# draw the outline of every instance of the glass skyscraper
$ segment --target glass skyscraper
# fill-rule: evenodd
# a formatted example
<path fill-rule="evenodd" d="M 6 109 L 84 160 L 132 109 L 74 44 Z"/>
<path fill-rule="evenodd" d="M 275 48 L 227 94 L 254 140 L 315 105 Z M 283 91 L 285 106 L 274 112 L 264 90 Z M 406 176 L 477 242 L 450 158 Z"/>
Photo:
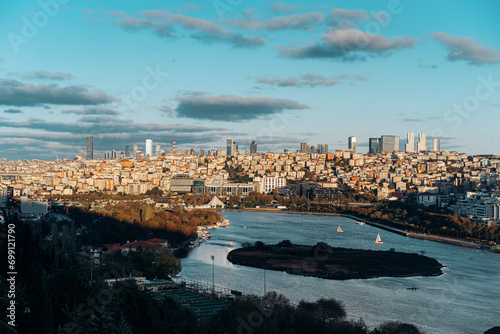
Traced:
<path fill-rule="evenodd" d="M 350 136 L 352 137 L 348 137 L 348 150 L 349 150 L 354 153 L 356 153 L 356 137 Z"/>
<path fill-rule="evenodd" d="M 227 148 L 226 152 L 227 156 L 233 156 L 235 152 L 234 153 L 235 148 L 234 143 L 232 138 L 227 138 Z"/>
<path fill-rule="evenodd" d="M 257 144 L 255 140 L 252 140 L 250 146 L 250 154 L 258 153 L 257 152 Z"/>
<path fill-rule="evenodd" d="M 379 154 L 381 150 L 380 143 L 380 138 L 369 138 L 369 154 Z"/>
<path fill-rule="evenodd" d="M 399 151 L 399 136 L 389 135 L 382 135 L 381 138 L 381 147 L 382 147 L 381 151 L 384 152 L 390 152 Z"/>

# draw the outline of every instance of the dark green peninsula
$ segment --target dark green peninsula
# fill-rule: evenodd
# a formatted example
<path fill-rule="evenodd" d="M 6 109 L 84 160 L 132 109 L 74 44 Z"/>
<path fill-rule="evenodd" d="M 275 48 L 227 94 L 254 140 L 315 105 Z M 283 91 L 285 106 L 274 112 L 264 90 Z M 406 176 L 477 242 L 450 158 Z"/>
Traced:
<path fill-rule="evenodd" d="M 227 257 L 229 261 L 235 264 L 286 272 L 291 274 L 338 280 L 386 277 L 437 276 L 442 274 L 441 268 L 444 267 L 437 260 L 414 253 L 407 253 L 392 251 L 378 251 L 333 247 L 321 242 L 314 246 L 294 245 L 287 239 L 275 245 L 266 245 L 261 242 L 257 242 L 252 246 L 232 250 Z"/>

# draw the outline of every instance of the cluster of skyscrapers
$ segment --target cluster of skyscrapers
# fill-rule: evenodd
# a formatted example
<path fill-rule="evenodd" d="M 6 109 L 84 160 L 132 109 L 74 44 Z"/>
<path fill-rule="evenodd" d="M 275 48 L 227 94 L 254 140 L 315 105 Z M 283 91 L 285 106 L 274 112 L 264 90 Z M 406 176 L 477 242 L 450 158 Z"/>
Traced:
<path fill-rule="evenodd" d="M 386 152 L 401 151 L 400 146 L 400 140 L 399 136 L 391 135 L 383 135 L 379 138 L 369 138 L 369 154 L 376 154 Z M 407 141 L 405 145 L 404 152 L 410 153 L 428 151 L 426 135 L 425 133 L 418 133 L 418 141 L 419 142 L 415 143 L 415 133 L 409 132 L 407 135 Z M 432 151 L 439 152 L 440 150 L 440 138 L 433 138 L 432 147 Z M 348 142 L 349 149 L 354 146 L 354 152 L 355 152 L 355 137 L 349 137 Z M 354 138 L 353 142 L 351 138 Z"/>
<path fill-rule="evenodd" d="M 142 147 L 139 145 L 133 145 L 131 153 L 130 150 L 130 145 L 125 145 L 125 152 L 120 152 L 117 157 L 117 153 L 114 149 L 110 152 L 105 152 L 104 158 L 108 159 L 125 158 L 147 158 L 155 156 L 163 152 L 160 145 L 156 145 L 154 152 L 153 151 L 153 139 L 147 139 L 145 144 L 145 152 L 142 151 Z M 88 159 L 94 159 L 94 153 L 93 136 L 88 136 L 87 139 L 86 153 L 85 158 Z M 175 152 L 175 139 L 173 142 L 173 149 Z"/>
<path fill-rule="evenodd" d="M 388 152 L 401 151 L 400 144 L 400 137 L 393 135 L 383 135 L 379 138 L 369 138 L 369 154 L 378 154 L 384 152 Z M 146 139 L 145 146 L 145 153 L 140 145 L 133 145 L 131 153 L 129 144 L 125 146 L 125 152 L 119 154 L 118 158 L 148 158 L 156 156 L 164 152 L 159 145 L 153 146 L 153 139 Z M 407 140 L 404 146 L 404 151 L 410 153 L 428 151 L 426 133 L 418 133 L 418 142 L 415 142 L 415 133 L 409 132 L 407 135 Z M 301 143 L 299 152 L 306 153 L 328 153 L 328 144 L 319 144 L 316 146 L 305 143 Z M 218 154 L 224 154 L 228 156 L 234 156 L 238 150 L 238 146 L 233 139 L 228 137 L 226 143 L 226 152 L 219 150 L 212 152 L 212 149 L 209 153 Z M 86 155 L 84 156 L 88 159 L 94 159 L 93 144 L 93 137 L 88 135 L 87 140 Z M 356 153 L 357 147 L 356 137 L 352 136 L 348 138 L 348 150 L 352 152 Z M 245 154 L 252 154 L 257 153 L 257 144 L 255 140 L 252 140 L 249 147 L 245 147 Z M 433 138 L 432 145 L 432 151 L 436 152 L 440 151 L 440 138 Z M 105 158 L 117 159 L 117 153 L 113 150 L 105 153 Z M 173 139 L 172 152 L 176 152 L 176 141 Z M 186 152 L 193 155 L 196 153 L 193 148 Z M 204 150 L 200 148 L 200 155 L 204 155 Z"/>
<path fill-rule="evenodd" d="M 130 150 L 131 146 L 129 145 L 125 145 L 125 151 L 118 154 L 114 149 L 110 152 L 105 152 L 104 158 L 108 159 L 125 158 L 133 158 L 140 159 L 154 157 L 166 152 L 161 147 L 161 145 L 153 146 L 153 139 L 146 139 L 145 146 L 145 151 L 143 151 L 141 145 L 132 145 L 132 151 Z M 218 156 L 223 155 L 234 156 L 237 151 L 238 153 L 238 145 L 234 142 L 232 138 L 227 138 L 227 152 L 221 149 L 216 151 L 214 150 L 209 150 L 209 154 Z M 85 159 L 94 159 L 94 153 L 93 136 L 87 136 L 87 143 Z M 250 147 L 245 147 L 245 154 L 251 153 L 257 153 L 257 144 L 255 140 L 251 140 Z M 177 152 L 176 141 L 173 140 L 171 153 Z M 195 155 L 196 153 L 193 147 L 185 152 L 188 154 Z M 199 152 L 200 155 L 204 155 L 205 151 L 202 147 Z M 83 157 L 85 152 L 81 150 L 81 156 Z"/>
<path fill-rule="evenodd" d="M 317 153 L 321 154 L 324 153 L 328 153 L 328 145 L 326 144 L 318 144 L 316 148 L 314 145 L 310 145 L 306 143 L 301 143 L 300 146 L 300 152 L 305 153 Z"/>
<path fill-rule="evenodd" d="M 227 140 L 226 151 L 227 156 L 234 156 L 237 151 L 238 153 L 238 146 L 234 140 L 228 136 Z M 245 147 L 245 154 L 252 154 L 257 153 L 257 144 L 255 140 L 251 140 L 250 147 Z"/>

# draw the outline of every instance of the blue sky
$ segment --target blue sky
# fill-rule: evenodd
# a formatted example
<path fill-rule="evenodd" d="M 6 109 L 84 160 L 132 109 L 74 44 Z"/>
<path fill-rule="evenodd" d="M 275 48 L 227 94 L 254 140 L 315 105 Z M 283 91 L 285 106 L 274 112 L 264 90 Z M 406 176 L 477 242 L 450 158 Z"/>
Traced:
<path fill-rule="evenodd" d="M 94 136 L 95 156 L 103 156 L 105 151 L 124 151 L 125 145 L 144 144 L 148 137 L 168 151 L 174 139 L 180 149 L 225 147 L 225 137 L 232 137 L 242 148 L 256 139 L 259 151 L 297 150 L 300 142 L 328 144 L 330 149 L 346 149 L 348 136 L 357 136 L 358 151 L 367 152 L 368 138 L 391 134 L 406 138 L 406 132 L 426 132 L 429 146 L 433 137 L 441 138 L 441 148 L 471 154 L 500 153 L 498 126 L 500 119 L 500 48 L 498 12 L 500 5 L 497 1 L 459 1 L 449 2 L 394 0 L 385 1 L 287 2 L 235 0 L 196 1 L 188 3 L 179 1 L 157 2 L 43 0 L 5 3 L 0 13 L 2 36 L 0 40 L 0 157 L 11 159 L 38 159 L 71 158 L 86 146 L 86 135 Z"/>

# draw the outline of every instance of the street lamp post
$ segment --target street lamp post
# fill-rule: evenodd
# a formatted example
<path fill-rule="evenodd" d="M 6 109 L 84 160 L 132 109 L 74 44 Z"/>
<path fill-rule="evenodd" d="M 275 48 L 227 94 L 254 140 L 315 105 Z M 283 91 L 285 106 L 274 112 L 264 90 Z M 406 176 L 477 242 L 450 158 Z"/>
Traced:
<path fill-rule="evenodd" d="M 266 269 L 267 268 L 263 267 L 264 271 L 264 297 L 266 294 Z"/>
<path fill-rule="evenodd" d="M 214 263 L 214 259 L 215 259 L 213 255 L 212 254 L 211 258 L 213 262 L 213 282 L 212 286 L 213 290 L 213 293 L 215 293 L 215 289 L 214 278 L 214 270 L 215 268 Z"/>

